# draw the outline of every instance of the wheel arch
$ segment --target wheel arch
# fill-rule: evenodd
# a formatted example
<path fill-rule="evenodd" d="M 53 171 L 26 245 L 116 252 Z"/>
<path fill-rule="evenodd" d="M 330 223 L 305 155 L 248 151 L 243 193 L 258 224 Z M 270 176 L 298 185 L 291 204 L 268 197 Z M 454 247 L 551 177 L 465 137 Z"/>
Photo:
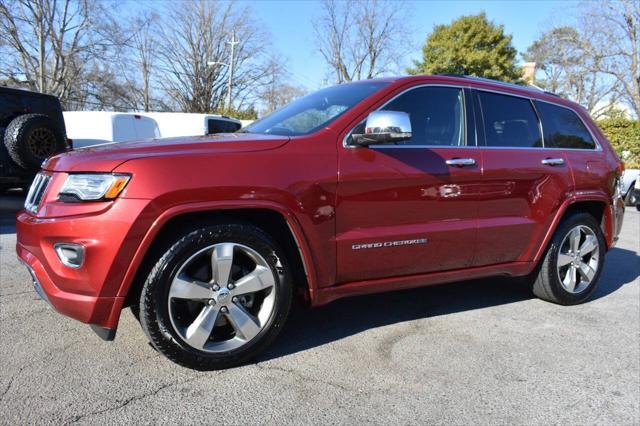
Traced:
<path fill-rule="evenodd" d="M 123 280 L 117 296 L 124 297 L 124 306 L 132 305 L 139 295 L 146 276 L 153 265 L 149 265 L 158 253 L 167 246 L 169 239 L 176 231 L 193 227 L 194 223 L 206 225 L 231 221 L 253 224 L 268 233 L 283 249 L 292 265 L 295 290 L 305 303 L 313 303 L 316 294 L 315 277 L 309 250 L 302 230 L 293 214 L 283 207 L 273 204 L 240 205 L 200 204 L 186 205 L 171 208 L 159 216 L 143 238 Z"/>
<path fill-rule="evenodd" d="M 590 214 L 599 222 L 605 237 L 607 249 L 611 247 L 613 243 L 613 215 L 610 198 L 603 194 L 595 193 L 593 194 L 575 195 L 564 202 L 553 219 L 544 238 L 543 242 L 539 247 L 534 258 L 535 263 L 540 261 L 545 253 L 549 243 L 557 228 L 562 219 L 576 212 L 585 212 Z"/>

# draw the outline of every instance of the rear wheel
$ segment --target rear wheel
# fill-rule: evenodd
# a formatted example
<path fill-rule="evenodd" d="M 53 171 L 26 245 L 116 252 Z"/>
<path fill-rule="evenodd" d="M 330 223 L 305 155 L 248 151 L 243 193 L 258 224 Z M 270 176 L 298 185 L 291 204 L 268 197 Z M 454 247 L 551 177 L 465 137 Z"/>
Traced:
<path fill-rule="evenodd" d="M 563 305 L 569 305 L 583 302 L 593 293 L 599 280 L 603 265 L 606 247 L 602 232 L 596 220 L 591 215 L 584 213 L 578 213 L 563 219 L 554 235 L 540 267 L 533 285 L 533 293 L 539 298 Z"/>
<path fill-rule="evenodd" d="M 279 248 L 271 238 L 257 227 L 245 224 L 227 224 L 201 228 L 176 238 L 175 242 L 157 262 L 146 281 L 142 291 L 140 305 L 140 323 L 154 347 L 173 361 L 190 368 L 203 369 L 219 369 L 237 365 L 256 356 L 271 343 L 283 326 L 289 313 L 292 297 L 292 289 L 287 262 Z"/>

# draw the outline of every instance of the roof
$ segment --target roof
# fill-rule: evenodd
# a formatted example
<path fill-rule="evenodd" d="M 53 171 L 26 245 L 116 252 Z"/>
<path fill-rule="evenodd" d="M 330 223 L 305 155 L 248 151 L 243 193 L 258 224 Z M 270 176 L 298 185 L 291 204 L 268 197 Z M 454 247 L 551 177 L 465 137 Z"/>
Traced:
<path fill-rule="evenodd" d="M 20 88 L 12 88 L 5 86 L 0 86 L 0 92 L 9 93 L 16 95 L 23 96 L 41 97 L 52 98 L 57 99 L 57 97 L 53 95 L 32 91 Z"/>

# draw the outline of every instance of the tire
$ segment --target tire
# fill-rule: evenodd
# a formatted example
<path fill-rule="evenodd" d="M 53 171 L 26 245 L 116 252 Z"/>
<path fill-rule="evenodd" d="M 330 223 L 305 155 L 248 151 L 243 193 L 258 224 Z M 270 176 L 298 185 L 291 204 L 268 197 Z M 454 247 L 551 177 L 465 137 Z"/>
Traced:
<path fill-rule="evenodd" d="M 635 182 L 634 182 L 629 189 L 625 198 L 625 205 L 630 207 L 635 206 L 638 204 L 638 197 L 634 194 L 636 193 L 635 188 Z"/>
<path fill-rule="evenodd" d="M 563 219 L 552 238 L 533 283 L 532 291 L 539 298 L 551 302 L 563 305 L 572 305 L 582 303 L 589 298 L 597 286 L 603 267 L 606 250 L 606 243 L 600 227 L 594 217 L 586 213 L 575 213 Z M 578 244 L 572 243 L 572 236 L 576 235 L 576 229 L 580 236 Z M 573 257 L 572 248 L 577 246 L 580 253 Z M 588 251 L 594 243 L 595 249 Z M 574 286 L 571 292 L 572 281 Z M 575 275 L 571 272 L 573 268 Z M 587 265 L 590 269 L 582 265 Z"/>
<path fill-rule="evenodd" d="M 224 369 L 241 364 L 257 356 L 276 338 L 286 322 L 292 302 L 291 272 L 284 254 L 271 237 L 257 227 L 247 224 L 231 223 L 204 227 L 191 231 L 183 231 L 171 239 L 171 246 L 159 258 L 146 279 L 140 296 L 140 323 L 153 346 L 170 360 L 189 368 L 200 370 Z M 261 288 L 253 293 L 246 290 Z"/>
<path fill-rule="evenodd" d="M 28 171 L 36 171 L 40 169 L 42 162 L 52 155 L 66 151 L 64 133 L 60 127 L 51 119 L 48 116 L 40 114 L 26 114 L 17 117 L 10 122 L 6 130 L 4 137 L 4 143 L 10 157 L 20 167 Z"/>

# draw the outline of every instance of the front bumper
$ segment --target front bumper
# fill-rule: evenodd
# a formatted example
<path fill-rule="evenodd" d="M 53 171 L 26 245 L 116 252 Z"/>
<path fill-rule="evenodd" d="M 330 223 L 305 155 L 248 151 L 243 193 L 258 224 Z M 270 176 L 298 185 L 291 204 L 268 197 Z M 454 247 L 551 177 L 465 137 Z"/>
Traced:
<path fill-rule="evenodd" d="M 125 299 L 119 292 L 126 272 L 142 238 L 150 225 L 142 212 L 149 205 L 147 200 L 120 199 L 106 206 L 102 205 L 97 212 L 71 216 L 41 217 L 23 211 L 18 214 L 16 251 L 19 258 L 26 266 L 33 278 L 35 291 L 60 313 L 85 323 L 92 324 L 95 331 L 102 337 L 113 337 Z M 76 269 L 63 265 L 54 249 L 55 244 L 63 242 L 81 244 L 85 247 L 86 255 L 83 265 Z M 70 205 L 68 210 L 73 211 L 74 206 Z"/>

